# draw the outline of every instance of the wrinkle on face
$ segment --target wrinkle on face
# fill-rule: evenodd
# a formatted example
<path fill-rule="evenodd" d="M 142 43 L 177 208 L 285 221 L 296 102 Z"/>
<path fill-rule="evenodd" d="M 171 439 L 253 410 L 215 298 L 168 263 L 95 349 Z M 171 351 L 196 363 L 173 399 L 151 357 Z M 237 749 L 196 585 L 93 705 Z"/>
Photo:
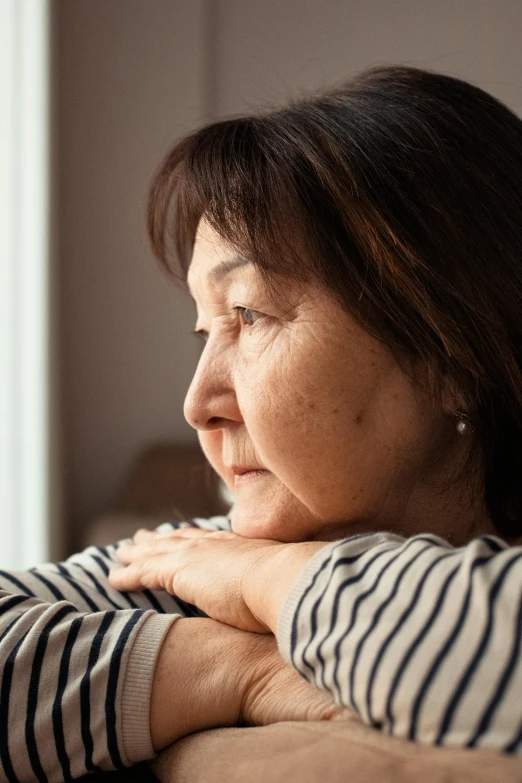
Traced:
<path fill-rule="evenodd" d="M 203 221 L 198 231 L 189 277 L 209 337 L 186 409 L 189 420 L 198 424 L 200 443 L 211 464 L 228 484 L 234 479 L 226 472 L 226 464 L 256 465 L 269 471 L 265 477 L 241 487 L 232 514 L 233 529 L 242 535 L 288 541 L 308 540 L 336 532 L 340 535 L 375 529 L 409 530 L 421 521 L 417 509 L 430 506 L 436 519 L 437 499 L 432 488 L 437 477 L 430 468 L 434 454 L 451 454 L 448 422 L 436 400 L 420 390 L 399 366 L 389 350 L 357 325 L 328 292 L 316 286 L 295 286 L 289 281 L 278 280 L 277 296 L 268 296 L 260 275 L 252 264 L 234 270 L 218 285 L 209 283 L 212 269 L 235 254 Z M 241 326 L 234 308 L 236 304 L 269 313 L 269 318 L 250 327 Z"/>

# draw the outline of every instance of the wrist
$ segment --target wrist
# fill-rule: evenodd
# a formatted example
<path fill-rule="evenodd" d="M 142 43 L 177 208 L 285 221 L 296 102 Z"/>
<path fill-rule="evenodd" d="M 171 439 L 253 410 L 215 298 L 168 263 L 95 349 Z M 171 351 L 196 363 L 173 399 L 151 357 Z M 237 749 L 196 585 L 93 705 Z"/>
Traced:
<path fill-rule="evenodd" d="M 253 615 L 275 635 L 277 630 L 278 620 L 282 607 L 301 571 L 317 551 L 325 546 L 325 542 L 301 542 L 297 543 L 283 544 L 262 550 L 261 554 L 245 580 L 243 588 L 243 599 Z"/>
<path fill-rule="evenodd" d="M 243 692 L 246 687 L 244 662 L 250 634 L 207 618 L 180 618 L 169 630 L 160 651 L 154 674 L 151 699 L 151 730 L 153 746 L 156 752 L 189 733 L 215 727 L 237 725 L 242 708 Z"/>

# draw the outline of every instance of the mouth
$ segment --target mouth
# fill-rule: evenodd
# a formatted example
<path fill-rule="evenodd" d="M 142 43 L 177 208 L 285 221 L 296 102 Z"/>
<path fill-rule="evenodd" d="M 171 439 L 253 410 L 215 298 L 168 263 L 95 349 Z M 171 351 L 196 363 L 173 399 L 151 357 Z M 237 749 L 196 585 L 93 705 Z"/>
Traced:
<path fill-rule="evenodd" d="M 236 488 L 243 485 L 260 479 L 269 475 L 270 472 L 268 470 L 255 467 L 248 467 L 232 465 L 228 469 L 233 475 L 234 488 Z"/>

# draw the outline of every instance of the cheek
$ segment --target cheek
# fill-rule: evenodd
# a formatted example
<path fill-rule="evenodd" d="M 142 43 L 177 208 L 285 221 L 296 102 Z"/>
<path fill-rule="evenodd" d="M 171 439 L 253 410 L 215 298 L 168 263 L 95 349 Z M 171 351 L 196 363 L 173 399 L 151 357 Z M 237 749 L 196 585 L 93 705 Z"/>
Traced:
<path fill-rule="evenodd" d="M 356 388 L 348 388 L 345 379 L 334 373 L 326 361 L 299 361 L 294 355 L 292 362 L 279 361 L 261 378 L 259 364 L 256 370 L 257 376 L 255 386 L 244 379 L 241 385 L 246 390 L 240 402 L 246 426 L 263 463 L 295 493 L 304 501 L 312 492 L 316 495 L 330 492 L 333 484 L 338 481 L 340 468 L 355 437 L 355 431 L 361 429 L 358 422 L 365 417 L 360 411 L 362 403 Z M 253 394 L 247 390 L 257 388 L 259 393 Z"/>

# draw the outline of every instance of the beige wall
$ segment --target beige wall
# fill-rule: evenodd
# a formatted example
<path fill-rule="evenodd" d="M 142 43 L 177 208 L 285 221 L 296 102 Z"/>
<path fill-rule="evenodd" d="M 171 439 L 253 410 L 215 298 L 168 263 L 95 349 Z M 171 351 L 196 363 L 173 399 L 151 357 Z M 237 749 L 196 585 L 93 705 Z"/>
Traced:
<path fill-rule="evenodd" d="M 167 286 L 152 262 L 143 240 L 143 201 L 149 176 L 169 143 L 183 131 L 210 118 L 277 103 L 302 90 L 319 87 L 376 63 L 404 62 L 460 75 L 479 84 L 522 111 L 521 45 L 522 3 L 516 0 L 189 0 L 57 0 L 57 90 L 59 94 L 59 136 L 58 153 L 61 287 L 62 384 L 66 511 L 69 524 L 79 526 L 110 503 L 130 459 L 141 445 L 159 439 L 189 440 L 193 437 L 182 417 L 181 404 L 198 351 L 187 333 L 191 326 L 190 308 L 174 288 Z"/>
<path fill-rule="evenodd" d="M 56 11 L 58 118 L 60 313 L 65 501 L 66 524 L 71 530 L 108 506 L 127 466 L 140 447 L 156 440 L 193 440 L 193 434 L 183 418 L 180 404 L 197 358 L 196 341 L 187 336 L 192 319 L 187 300 L 166 281 L 149 254 L 144 237 L 144 200 L 150 176 L 170 143 L 180 134 L 205 120 L 206 26 L 203 1 L 175 2 L 168 0 L 58 0 Z"/>
<path fill-rule="evenodd" d="M 216 54 L 217 65 L 215 109 L 218 114 L 233 113 L 263 104 L 279 103 L 303 90 L 319 88 L 372 65 L 397 62 L 437 70 L 474 81 L 513 106 L 522 110 L 522 1 L 512 0 L 218 0 L 216 26 L 217 33 Z"/>

